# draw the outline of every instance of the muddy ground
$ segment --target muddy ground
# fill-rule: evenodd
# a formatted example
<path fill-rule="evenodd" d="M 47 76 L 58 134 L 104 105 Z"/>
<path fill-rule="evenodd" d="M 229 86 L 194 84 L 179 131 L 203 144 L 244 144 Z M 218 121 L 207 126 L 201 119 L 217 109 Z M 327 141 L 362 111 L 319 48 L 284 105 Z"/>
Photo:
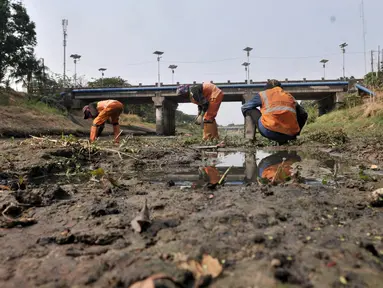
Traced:
<path fill-rule="evenodd" d="M 380 174 L 382 148 L 379 142 L 372 140 L 365 145 L 357 142 L 341 146 L 304 144 L 298 147 L 287 147 L 301 153 L 302 161 L 300 173 L 278 185 L 265 184 L 258 180 L 221 186 L 214 189 L 169 181 L 166 177 L 173 174 L 198 170 L 203 165 L 205 154 L 176 139 L 159 139 L 143 140 L 131 138 L 120 148 L 104 142 L 91 148 L 72 139 L 52 141 L 33 139 L 0 141 L 0 226 L 0 287 L 129 287 L 136 282 L 160 272 L 174 279 L 156 281 L 156 287 L 195 287 L 196 281 L 200 287 L 383 287 L 383 208 L 371 204 L 371 192 L 383 186 Z M 181 265 L 186 259 L 200 261 L 205 254 L 212 256 L 223 269 L 218 277 L 204 276 L 197 281 L 195 273 Z M 149 208 L 151 223 L 144 226 L 141 233 L 133 231 L 131 222 L 139 213 L 146 200 Z M 307 184 L 303 178 L 310 174 L 318 181 Z M 337 161 L 347 169 L 336 169 Z M 372 174 L 372 163 L 377 166 Z M 123 151 L 119 154 L 113 150 Z"/>

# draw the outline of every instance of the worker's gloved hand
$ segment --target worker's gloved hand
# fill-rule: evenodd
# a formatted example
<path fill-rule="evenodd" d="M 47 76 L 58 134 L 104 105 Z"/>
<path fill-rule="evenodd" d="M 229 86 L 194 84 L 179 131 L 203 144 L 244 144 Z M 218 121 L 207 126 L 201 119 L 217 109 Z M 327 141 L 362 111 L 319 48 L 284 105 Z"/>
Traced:
<path fill-rule="evenodd" d="M 197 125 L 201 125 L 203 121 L 203 114 L 199 114 L 201 115 L 197 116 L 194 123 Z"/>

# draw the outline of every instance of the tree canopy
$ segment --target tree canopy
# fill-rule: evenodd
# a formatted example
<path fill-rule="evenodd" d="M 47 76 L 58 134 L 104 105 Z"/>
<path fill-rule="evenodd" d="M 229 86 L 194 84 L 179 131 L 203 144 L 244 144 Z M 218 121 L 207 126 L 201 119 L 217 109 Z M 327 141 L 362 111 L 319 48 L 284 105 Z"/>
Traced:
<path fill-rule="evenodd" d="M 22 3 L 10 0 L 1 0 L 0 3 L 0 83 L 4 80 L 6 74 L 11 70 L 14 77 L 26 76 L 30 80 L 32 74 L 38 65 L 34 53 L 34 48 L 37 44 L 35 28 L 35 23 L 30 18 L 25 8 Z"/>
<path fill-rule="evenodd" d="M 88 82 L 88 87 L 94 88 L 99 87 L 127 87 L 131 86 L 128 82 L 127 80 L 123 79 L 120 77 L 105 77 L 107 78 L 102 78 L 96 79 L 93 81 Z"/>

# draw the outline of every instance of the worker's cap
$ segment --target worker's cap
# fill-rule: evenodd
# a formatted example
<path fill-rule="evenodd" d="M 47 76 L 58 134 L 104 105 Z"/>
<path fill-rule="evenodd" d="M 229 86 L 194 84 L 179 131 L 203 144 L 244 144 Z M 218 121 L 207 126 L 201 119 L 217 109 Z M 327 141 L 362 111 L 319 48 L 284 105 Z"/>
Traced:
<path fill-rule="evenodd" d="M 189 94 L 190 90 L 190 86 L 188 85 L 181 85 L 179 86 L 178 87 L 176 93 L 178 96 L 183 95 Z"/>
<path fill-rule="evenodd" d="M 280 82 L 279 81 L 275 79 L 270 79 L 272 80 L 268 80 L 265 87 L 267 89 L 271 89 L 276 87 L 280 87 L 282 86 Z"/>
<path fill-rule="evenodd" d="M 87 105 L 85 106 L 84 106 L 82 110 L 84 114 L 84 119 L 87 119 L 92 117 L 89 106 Z"/>

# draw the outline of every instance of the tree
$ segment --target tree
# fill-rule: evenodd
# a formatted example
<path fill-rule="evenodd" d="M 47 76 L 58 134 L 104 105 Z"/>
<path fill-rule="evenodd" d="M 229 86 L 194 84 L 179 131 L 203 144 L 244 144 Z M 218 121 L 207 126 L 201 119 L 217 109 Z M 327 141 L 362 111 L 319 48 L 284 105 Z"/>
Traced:
<path fill-rule="evenodd" d="M 111 77 L 107 78 L 100 78 L 90 82 L 88 82 L 88 86 L 92 88 L 101 87 L 114 87 L 112 88 L 119 87 L 127 87 L 131 86 L 128 82 L 128 81 L 123 79 L 120 77 Z"/>
<path fill-rule="evenodd" d="M 364 83 L 368 86 L 372 88 L 379 88 L 383 87 L 383 72 L 377 72 L 379 73 L 371 72 L 367 74 L 366 74 L 364 78 Z"/>
<path fill-rule="evenodd" d="M 13 68 L 17 75 L 24 74 L 27 78 L 31 79 L 31 74 L 30 69 L 36 66 L 32 59 L 34 59 L 34 48 L 37 43 L 36 38 L 35 23 L 31 21 L 26 9 L 22 3 L 9 0 L 1 0 L 0 3 L 0 83 L 4 80 L 6 74 L 9 68 Z"/>

